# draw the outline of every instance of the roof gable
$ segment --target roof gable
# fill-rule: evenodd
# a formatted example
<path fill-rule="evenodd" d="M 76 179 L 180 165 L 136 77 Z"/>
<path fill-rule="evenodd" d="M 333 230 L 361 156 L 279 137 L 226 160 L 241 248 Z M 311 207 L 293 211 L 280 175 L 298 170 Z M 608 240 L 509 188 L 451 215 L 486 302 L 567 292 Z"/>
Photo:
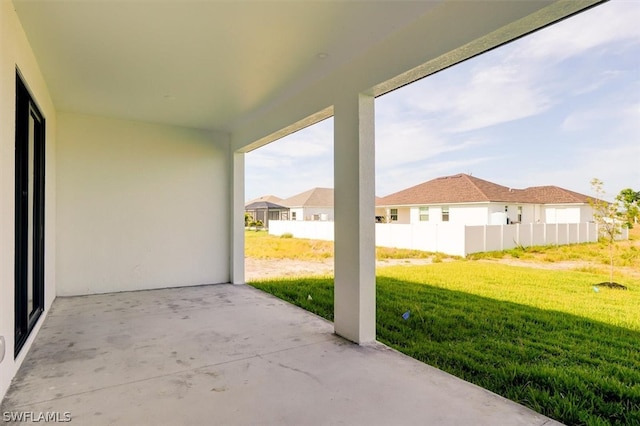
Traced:
<path fill-rule="evenodd" d="M 277 204 L 281 202 L 283 199 L 274 195 L 264 195 L 246 202 L 245 205 L 248 205 L 256 202 L 263 201 L 264 201 Z"/>
<path fill-rule="evenodd" d="M 289 198 L 282 200 L 280 204 L 291 208 L 300 207 L 334 207 L 334 192 L 333 188 L 314 188 L 293 196 Z"/>
<path fill-rule="evenodd" d="M 455 203 L 474 202 L 502 201 L 513 198 L 513 191 L 506 187 L 465 174 L 459 174 L 450 176 L 440 177 L 389 195 L 380 199 L 377 204 L 382 205 L 401 205 Z"/>
<path fill-rule="evenodd" d="M 588 203 L 594 198 L 556 186 L 539 186 L 537 187 L 530 187 L 523 190 L 527 198 L 541 204 L 560 204 L 583 203 Z"/>

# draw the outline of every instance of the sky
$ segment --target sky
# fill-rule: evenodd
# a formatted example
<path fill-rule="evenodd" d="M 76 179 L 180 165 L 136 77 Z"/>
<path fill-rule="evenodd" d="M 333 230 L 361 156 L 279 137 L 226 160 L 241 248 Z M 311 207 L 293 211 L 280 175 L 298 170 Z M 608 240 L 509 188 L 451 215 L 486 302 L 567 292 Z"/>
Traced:
<path fill-rule="evenodd" d="M 640 0 L 613 0 L 533 34 L 379 97 L 375 99 L 376 195 L 384 196 L 438 177 L 464 173 L 512 188 L 547 185 L 555 185 L 588 195 L 593 195 L 590 182 L 595 177 L 602 181 L 609 200 L 622 189 L 630 187 L 640 192 L 640 13 Z M 245 188 L 247 200 L 270 194 L 285 198 L 315 187 L 333 187 L 333 121 L 332 117 L 245 155 Z"/>

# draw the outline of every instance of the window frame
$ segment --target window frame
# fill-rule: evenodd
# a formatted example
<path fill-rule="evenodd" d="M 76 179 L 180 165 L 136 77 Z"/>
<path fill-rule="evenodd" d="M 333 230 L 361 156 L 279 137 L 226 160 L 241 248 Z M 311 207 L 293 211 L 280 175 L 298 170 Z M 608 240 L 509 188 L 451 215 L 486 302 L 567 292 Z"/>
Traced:
<path fill-rule="evenodd" d="M 447 207 L 442 207 L 441 212 L 441 216 L 442 222 L 449 222 L 450 220 L 450 210 L 449 206 L 445 206 Z"/>
<path fill-rule="evenodd" d="M 429 207 L 427 206 L 422 206 L 424 207 L 419 207 L 419 221 L 422 222 L 428 222 L 430 218 L 429 217 Z"/>

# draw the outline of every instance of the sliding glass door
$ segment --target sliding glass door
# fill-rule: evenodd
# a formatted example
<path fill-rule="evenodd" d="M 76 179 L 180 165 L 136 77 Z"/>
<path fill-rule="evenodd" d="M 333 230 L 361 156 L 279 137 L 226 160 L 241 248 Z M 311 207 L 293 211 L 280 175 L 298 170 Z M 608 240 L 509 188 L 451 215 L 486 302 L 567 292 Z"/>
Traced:
<path fill-rule="evenodd" d="M 37 321 L 44 308 L 44 202 L 45 170 L 45 121 L 19 74 L 16 74 L 16 112 L 15 187 L 15 355 L 16 357 Z"/>

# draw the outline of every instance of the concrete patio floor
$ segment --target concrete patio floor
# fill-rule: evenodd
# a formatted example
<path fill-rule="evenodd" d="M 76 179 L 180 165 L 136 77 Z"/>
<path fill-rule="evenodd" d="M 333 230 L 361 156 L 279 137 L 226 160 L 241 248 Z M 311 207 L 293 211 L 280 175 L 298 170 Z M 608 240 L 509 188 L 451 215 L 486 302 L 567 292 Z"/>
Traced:
<path fill-rule="evenodd" d="M 85 425 L 429 425 L 544 425 L 560 424 L 526 408 L 378 344 L 357 346 L 333 334 L 333 324 L 249 286 L 212 285 L 194 287 L 108 294 L 56 299 L 33 346 L 4 399 L 0 412 L 70 413 L 72 424 Z"/>

